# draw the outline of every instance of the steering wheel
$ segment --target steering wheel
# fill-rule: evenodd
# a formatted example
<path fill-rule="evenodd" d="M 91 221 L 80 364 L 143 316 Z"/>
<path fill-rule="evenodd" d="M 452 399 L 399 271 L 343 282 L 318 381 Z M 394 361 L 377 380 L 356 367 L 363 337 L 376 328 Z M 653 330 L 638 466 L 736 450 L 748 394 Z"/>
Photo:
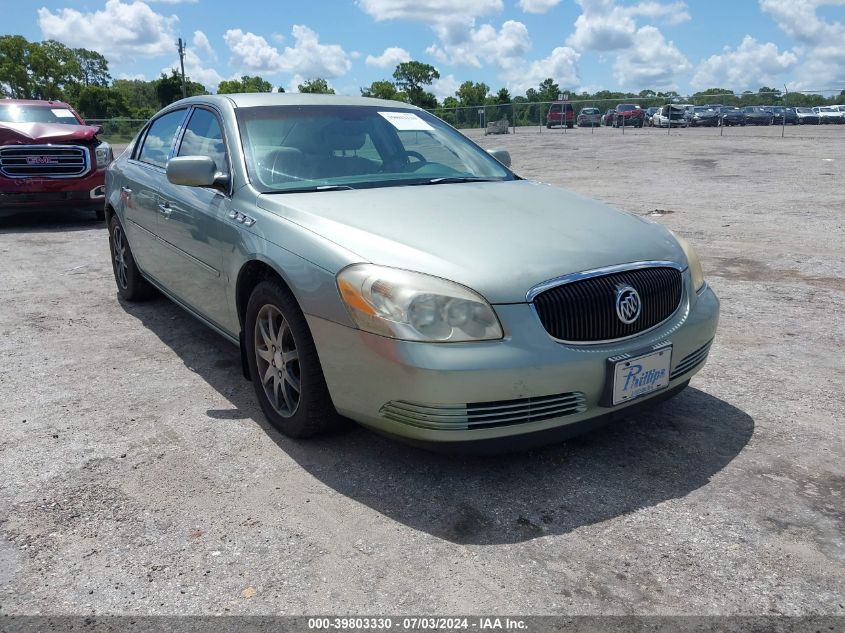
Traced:
<path fill-rule="evenodd" d="M 428 162 L 423 155 L 416 151 L 410 150 L 403 150 L 394 154 L 384 161 L 381 172 L 390 171 L 394 171 L 394 167 L 407 165 L 414 170 L 427 163 Z M 406 162 L 400 162 L 410 157 L 417 160 L 413 164 Z"/>

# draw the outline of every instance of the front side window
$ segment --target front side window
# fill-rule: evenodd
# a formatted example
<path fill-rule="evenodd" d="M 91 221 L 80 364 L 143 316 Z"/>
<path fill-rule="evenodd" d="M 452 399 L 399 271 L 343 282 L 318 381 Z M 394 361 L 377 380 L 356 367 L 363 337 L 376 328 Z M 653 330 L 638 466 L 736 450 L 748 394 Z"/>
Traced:
<path fill-rule="evenodd" d="M 224 172 L 228 170 L 224 141 L 219 121 L 213 113 L 207 110 L 199 108 L 194 111 L 186 128 L 177 156 L 201 156 L 213 158 L 218 171 Z"/>
<path fill-rule="evenodd" d="M 170 152 L 185 115 L 185 108 L 166 113 L 151 124 L 138 155 L 139 161 L 165 168 L 170 155 Z"/>
<path fill-rule="evenodd" d="M 512 173 L 457 131 L 426 112 L 392 107 L 364 106 L 265 106 L 238 109 L 238 118 L 251 181 L 261 192 L 279 192 L 337 187 L 348 188 L 366 188 L 477 180 L 514 180 Z"/>

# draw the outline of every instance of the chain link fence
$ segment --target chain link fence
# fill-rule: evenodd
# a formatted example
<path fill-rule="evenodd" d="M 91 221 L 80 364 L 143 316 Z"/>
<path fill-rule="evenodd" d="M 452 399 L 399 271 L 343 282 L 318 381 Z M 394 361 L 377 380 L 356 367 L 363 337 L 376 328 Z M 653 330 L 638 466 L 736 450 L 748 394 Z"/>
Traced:
<path fill-rule="evenodd" d="M 97 137 L 112 144 L 128 144 L 147 121 L 149 119 L 117 118 L 109 119 L 85 119 L 89 125 L 101 125 L 102 131 Z"/>
<path fill-rule="evenodd" d="M 742 107 L 749 106 L 780 106 L 789 108 L 818 106 L 829 107 L 833 101 L 845 105 L 845 89 L 826 89 L 825 90 L 793 92 L 768 91 L 760 92 L 699 94 L 694 96 L 667 98 L 658 96 L 569 99 L 568 103 L 572 106 L 575 116 L 585 108 L 597 108 L 602 115 L 621 104 L 637 104 L 641 109 L 656 108 L 669 104 L 698 106 L 713 105 Z M 459 129 L 485 128 L 490 123 L 505 121 L 514 133 L 520 127 L 542 129 L 551 125 L 559 126 L 560 120 L 559 110 L 556 118 L 550 122 L 548 116 L 550 106 L 560 101 L 542 101 L 536 102 L 516 101 L 508 104 L 492 104 L 429 109 L 428 111 Z"/>

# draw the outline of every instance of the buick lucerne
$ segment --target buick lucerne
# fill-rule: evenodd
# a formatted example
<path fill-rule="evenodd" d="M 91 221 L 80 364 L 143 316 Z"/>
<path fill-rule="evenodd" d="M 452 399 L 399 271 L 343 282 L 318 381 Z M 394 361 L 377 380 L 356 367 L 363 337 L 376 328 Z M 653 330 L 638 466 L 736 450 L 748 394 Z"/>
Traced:
<path fill-rule="evenodd" d="M 562 189 L 520 178 L 509 169 L 510 157 L 504 150 L 486 152 L 432 114 L 400 102 L 318 95 L 254 94 L 194 97 L 172 104 L 153 117 L 108 171 L 106 189 L 111 252 L 119 296 L 128 301 L 145 299 L 155 288 L 240 348 L 243 369 L 269 422 L 288 436 L 303 437 L 325 430 L 344 418 L 408 440 L 452 446 L 496 441 L 510 445 L 545 442 L 589 428 L 635 406 L 654 403 L 681 391 L 705 362 L 716 332 L 719 306 L 691 246 L 663 226 Z"/>

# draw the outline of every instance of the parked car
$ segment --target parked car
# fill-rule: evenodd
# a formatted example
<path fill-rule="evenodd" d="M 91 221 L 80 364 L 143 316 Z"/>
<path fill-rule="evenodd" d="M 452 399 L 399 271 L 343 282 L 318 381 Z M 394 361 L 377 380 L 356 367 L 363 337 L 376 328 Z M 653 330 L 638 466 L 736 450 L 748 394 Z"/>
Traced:
<path fill-rule="evenodd" d="M 590 107 L 584 107 L 579 113 L 577 119 L 577 124 L 581 127 L 592 127 L 601 125 L 601 112 L 598 108 Z"/>
<path fill-rule="evenodd" d="M 682 106 L 678 106 L 669 104 L 660 108 L 652 117 L 652 125 L 656 127 L 687 127 L 687 122 L 685 117 L 686 109 Z"/>
<path fill-rule="evenodd" d="M 510 450 L 520 442 L 543 443 L 604 421 L 638 403 L 650 405 L 683 389 L 705 362 L 716 331 L 719 307 L 692 247 L 663 226 L 557 188 L 519 178 L 508 168 L 509 156 L 503 150 L 487 152 L 433 115 L 402 102 L 325 95 L 248 94 L 195 96 L 172 104 L 155 115 L 108 170 L 106 188 L 112 262 L 119 295 L 125 301 L 142 300 L 156 288 L 240 348 L 243 369 L 268 420 L 283 433 L 302 438 L 328 429 L 343 415 L 382 432 L 418 441 L 448 444 L 498 439 Z M 513 214 L 515 208 L 532 209 L 530 214 Z"/>
<path fill-rule="evenodd" d="M 644 126 L 652 126 L 653 124 L 652 119 L 653 115 L 659 111 L 660 107 L 650 107 L 646 109 L 644 119 Z"/>
<path fill-rule="evenodd" d="M 720 124 L 724 126 L 733 126 L 737 125 L 744 126 L 746 125 L 746 120 L 744 110 L 738 107 L 725 106 L 720 109 Z"/>
<path fill-rule="evenodd" d="M 616 113 L 611 124 L 615 127 L 625 126 L 643 128 L 645 112 L 638 105 L 632 104 L 621 104 L 616 106 Z"/>
<path fill-rule="evenodd" d="M 605 114 L 602 117 L 602 124 L 606 126 L 612 126 L 616 113 L 615 107 L 607 110 Z"/>
<path fill-rule="evenodd" d="M 823 106 L 819 107 L 814 107 L 813 110 L 818 114 L 821 124 L 827 124 L 842 123 L 845 118 L 845 114 L 839 111 L 838 107 L 830 106 Z"/>
<path fill-rule="evenodd" d="M 747 125 L 771 125 L 773 121 L 773 113 L 761 106 L 746 106 L 743 109 Z"/>
<path fill-rule="evenodd" d="M 720 119 L 720 113 L 717 109 L 706 106 L 696 106 L 689 110 L 685 114 L 688 127 L 707 126 L 718 126 Z"/>
<path fill-rule="evenodd" d="M 87 125 L 80 115 L 68 104 L 60 101 L 49 101 L 2 99 L 0 103 L 0 209 L 4 214 L 47 207 L 54 209 L 92 209 L 99 220 L 104 218 L 104 191 L 105 169 L 113 157 L 110 145 L 98 139 L 101 127 Z"/>
<path fill-rule="evenodd" d="M 565 125 L 570 129 L 574 127 L 575 116 L 572 104 L 568 102 L 557 101 L 551 103 L 546 118 L 547 122 L 546 127 L 551 129 L 554 125 L 561 126 Z"/>
<path fill-rule="evenodd" d="M 811 107 L 799 107 L 795 109 L 799 125 L 800 124 L 811 124 L 816 125 L 820 123 L 820 118 L 817 112 L 815 112 Z"/>

